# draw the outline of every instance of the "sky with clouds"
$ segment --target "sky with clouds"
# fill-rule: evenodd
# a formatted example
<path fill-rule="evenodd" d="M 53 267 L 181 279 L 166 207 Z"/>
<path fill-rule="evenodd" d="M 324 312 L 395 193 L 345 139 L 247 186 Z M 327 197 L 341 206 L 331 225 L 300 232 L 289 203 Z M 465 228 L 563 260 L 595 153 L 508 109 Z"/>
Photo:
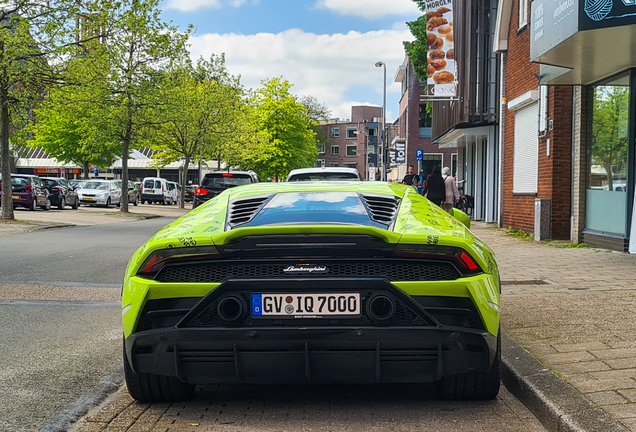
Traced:
<path fill-rule="evenodd" d="M 191 40 L 191 54 L 193 58 L 225 53 L 227 67 L 232 74 L 241 76 L 243 84 L 251 88 L 259 87 L 262 79 L 282 76 L 294 85 L 292 91 L 299 95 L 311 95 L 327 105 L 333 117 L 350 118 L 352 105 L 382 105 L 383 89 L 383 69 L 374 67 L 377 61 L 386 63 L 387 83 L 387 121 L 393 121 L 397 115 L 400 92 L 400 86 L 392 81 L 404 58 L 403 40 L 413 40 L 405 22 L 415 20 L 421 13 L 412 0 L 164 0 L 162 6 L 164 19 L 185 28 L 190 22 L 197 30 Z"/>

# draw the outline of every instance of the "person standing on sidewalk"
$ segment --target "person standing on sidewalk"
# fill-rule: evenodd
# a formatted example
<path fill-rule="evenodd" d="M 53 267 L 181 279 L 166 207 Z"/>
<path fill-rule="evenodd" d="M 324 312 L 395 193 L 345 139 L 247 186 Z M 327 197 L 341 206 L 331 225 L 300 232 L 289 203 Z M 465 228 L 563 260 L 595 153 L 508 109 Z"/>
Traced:
<path fill-rule="evenodd" d="M 443 171 L 443 177 L 445 185 L 445 199 L 442 204 L 442 208 L 448 212 L 450 211 L 454 204 L 458 202 L 460 197 L 455 178 L 451 176 L 451 171 L 449 167 L 444 167 L 442 171 Z"/>
<path fill-rule="evenodd" d="M 420 179 L 419 175 L 415 174 L 414 166 L 410 165 L 408 168 L 408 172 L 407 173 L 404 177 L 402 181 L 402 184 L 413 186 L 417 188 L 417 186 L 420 186 Z"/>
<path fill-rule="evenodd" d="M 441 174 L 441 170 L 439 165 L 436 165 L 433 169 L 431 174 L 427 177 L 424 188 L 423 193 L 429 201 L 431 201 L 440 207 L 443 200 L 444 202 L 446 195 L 446 189 L 445 185 L 444 180 Z"/>

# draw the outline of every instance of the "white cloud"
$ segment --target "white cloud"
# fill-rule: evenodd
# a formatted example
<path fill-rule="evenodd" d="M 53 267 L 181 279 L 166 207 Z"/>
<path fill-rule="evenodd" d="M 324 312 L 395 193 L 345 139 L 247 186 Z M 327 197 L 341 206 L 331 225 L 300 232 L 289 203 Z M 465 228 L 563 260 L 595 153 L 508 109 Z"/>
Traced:
<path fill-rule="evenodd" d="M 382 105 L 382 87 L 383 69 L 373 66 L 378 60 L 387 64 L 387 98 L 399 99 L 399 86 L 393 85 L 393 78 L 404 57 L 403 40 L 413 40 L 408 30 L 383 30 L 364 33 L 352 31 L 346 34 L 319 35 L 305 32 L 299 29 L 291 29 L 277 34 L 263 33 L 252 35 L 224 34 L 207 34 L 191 38 L 191 54 L 193 58 L 215 54 L 225 53 L 227 67 L 232 74 L 241 75 L 243 84 L 251 88 L 258 88 L 262 79 L 282 76 L 294 85 L 292 92 L 299 95 L 312 95 L 331 109 L 334 117 L 350 118 L 352 104 Z M 351 102 L 352 98 L 370 101 L 363 103 Z M 391 110 L 388 100 L 387 117 Z"/>
<path fill-rule="evenodd" d="M 247 0 L 167 0 L 166 9 L 174 9 L 189 12 L 204 8 L 215 9 L 220 9 L 227 5 L 237 8 L 248 2 Z"/>
<path fill-rule="evenodd" d="M 362 18 L 373 19 L 394 15 L 400 15 L 415 14 L 418 16 L 423 14 L 412 0 L 391 0 L 389 3 L 385 0 L 317 0 L 315 7 L 319 9 L 327 9 L 342 15 L 364 17 Z"/>

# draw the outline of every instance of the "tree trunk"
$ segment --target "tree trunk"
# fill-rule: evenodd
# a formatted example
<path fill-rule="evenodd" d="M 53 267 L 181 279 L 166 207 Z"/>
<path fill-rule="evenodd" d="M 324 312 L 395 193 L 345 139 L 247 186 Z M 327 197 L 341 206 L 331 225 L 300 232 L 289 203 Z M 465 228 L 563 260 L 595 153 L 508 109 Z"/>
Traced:
<path fill-rule="evenodd" d="M 10 121 L 8 103 L 8 91 L 3 88 L 0 91 L 0 151 L 1 157 L 0 161 L 2 178 L 2 192 L 0 219 L 5 220 L 14 220 L 14 214 L 11 193 L 11 182 L 10 159 L 11 157 L 9 145 L 9 125 Z"/>
<path fill-rule="evenodd" d="M 191 158 L 187 157 L 185 159 L 183 172 L 181 180 L 181 187 L 179 201 L 179 207 L 182 209 L 186 208 L 185 207 L 185 188 L 187 184 L 188 168 L 189 170 L 190 159 Z"/>
<path fill-rule="evenodd" d="M 83 165 L 83 178 L 88 180 L 89 178 L 89 164 L 88 162 L 84 162 Z"/>
<path fill-rule="evenodd" d="M 129 213 L 128 188 L 128 158 L 131 139 L 132 133 L 131 134 L 132 128 L 130 124 L 127 129 L 126 134 L 123 140 L 122 157 L 122 193 L 120 211 L 124 213 Z"/>

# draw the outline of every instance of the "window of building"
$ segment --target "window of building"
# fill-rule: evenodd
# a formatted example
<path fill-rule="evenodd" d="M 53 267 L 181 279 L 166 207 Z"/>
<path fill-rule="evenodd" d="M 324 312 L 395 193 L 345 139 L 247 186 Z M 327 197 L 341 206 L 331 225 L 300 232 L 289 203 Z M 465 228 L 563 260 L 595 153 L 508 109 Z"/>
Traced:
<path fill-rule="evenodd" d="M 357 156 L 357 145 L 347 145 L 346 152 L 346 156 Z"/>
<path fill-rule="evenodd" d="M 432 173 L 433 168 L 436 166 L 440 166 L 440 169 L 444 167 L 442 166 L 443 162 L 443 154 L 429 154 L 423 154 L 422 167 L 422 175 L 425 179 L 428 175 Z"/>
<path fill-rule="evenodd" d="M 338 137 L 340 136 L 339 129 L 340 128 L 332 128 L 331 131 L 331 137 Z"/>
<path fill-rule="evenodd" d="M 528 6 L 528 0 L 519 0 L 519 5 L 518 28 L 519 30 L 527 26 Z"/>
<path fill-rule="evenodd" d="M 352 168 L 357 169 L 357 165 L 359 164 L 355 163 L 345 163 L 345 167 L 350 168 Z"/>
<path fill-rule="evenodd" d="M 377 130 L 378 129 L 372 128 L 368 130 L 368 135 L 371 136 L 376 136 Z"/>
<path fill-rule="evenodd" d="M 319 143 L 318 145 L 317 143 L 318 153 L 321 154 L 325 153 L 325 144 L 321 143 Z"/>
<path fill-rule="evenodd" d="M 629 122 L 630 77 L 629 73 L 601 85 L 593 86 L 590 91 L 590 103 L 589 112 L 592 132 L 588 139 L 588 153 L 585 221 L 586 229 L 623 236 L 627 234 L 627 208 L 628 160 L 630 127 Z"/>
<path fill-rule="evenodd" d="M 537 135 L 538 129 L 537 123 L 538 115 L 538 103 L 532 103 L 531 105 L 517 110 L 515 114 L 514 143 L 513 182 L 513 193 L 526 194 L 537 194 L 538 172 L 538 139 Z"/>
<path fill-rule="evenodd" d="M 457 177 L 458 158 L 458 154 L 456 153 L 455 153 L 451 155 L 451 172 L 453 177 Z"/>
<path fill-rule="evenodd" d="M 317 159 L 315 163 L 315 167 L 324 167 L 325 165 L 325 160 L 323 159 Z"/>
<path fill-rule="evenodd" d="M 429 138 L 433 135 L 431 133 L 432 131 L 432 115 L 427 112 L 425 103 L 419 106 L 419 138 Z"/>
<path fill-rule="evenodd" d="M 357 128 L 347 128 L 346 131 L 346 139 L 355 139 L 357 138 L 357 134 L 354 132 L 357 132 Z"/>
<path fill-rule="evenodd" d="M 332 145 L 331 148 L 331 155 L 339 155 L 339 146 L 337 145 Z"/>
<path fill-rule="evenodd" d="M 339 167 L 339 163 L 331 163 L 330 166 L 333 167 Z"/>

